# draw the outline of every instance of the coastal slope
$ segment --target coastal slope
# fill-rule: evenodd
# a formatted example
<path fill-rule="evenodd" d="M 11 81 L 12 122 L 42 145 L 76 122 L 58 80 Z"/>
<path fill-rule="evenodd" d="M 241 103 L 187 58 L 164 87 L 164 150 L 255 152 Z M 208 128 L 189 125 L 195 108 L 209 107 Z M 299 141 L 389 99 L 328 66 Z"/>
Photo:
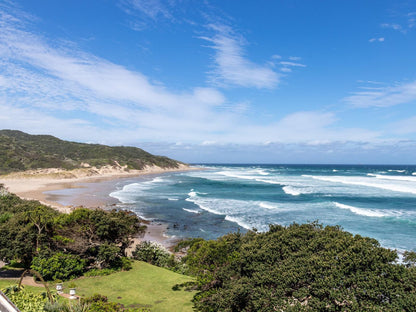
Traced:
<path fill-rule="evenodd" d="M 59 168 L 69 170 L 94 167 L 99 168 L 109 166 L 117 168 L 121 168 L 126 171 L 131 170 L 142 170 L 149 167 L 170 168 L 179 168 L 184 163 L 162 156 L 155 156 L 137 147 L 119 146 L 114 147 L 105 145 L 80 143 L 65 141 L 49 135 L 31 135 L 20 131 L 12 130 L 0 130 L 0 174 L 4 174 L 28 170 L 51 168 Z"/>
<path fill-rule="evenodd" d="M 0 130 L 0 182 L 11 192 L 16 194 L 25 199 L 35 199 L 63 211 L 68 209 L 46 198 L 44 191 L 78 187 L 78 183 L 104 180 L 148 174 L 157 174 L 169 171 L 182 171 L 191 169 L 187 164 L 162 156 L 155 156 L 139 148 L 122 146 L 113 147 L 104 145 L 79 143 L 64 141 L 49 135 L 31 135 L 20 131 L 10 130 Z M 91 195 L 83 206 L 95 207 L 104 204 L 100 201 L 92 200 Z"/>

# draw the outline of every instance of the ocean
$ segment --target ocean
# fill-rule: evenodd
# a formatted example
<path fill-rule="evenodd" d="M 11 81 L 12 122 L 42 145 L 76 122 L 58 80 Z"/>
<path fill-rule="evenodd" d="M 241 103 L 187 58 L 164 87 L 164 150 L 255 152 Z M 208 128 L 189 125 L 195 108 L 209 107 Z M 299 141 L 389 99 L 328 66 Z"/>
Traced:
<path fill-rule="evenodd" d="M 416 250 L 416 166 L 346 165 L 228 165 L 201 165 L 201 170 L 171 173 L 161 175 L 128 179 L 119 185 L 110 195 L 120 201 L 119 208 L 134 210 L 142 218 L 169 223 L 168 234 L 177 237 L 201 237 L 207 239 L 214 239 L 230 232 L 239 231 L 243 232 L 255 228 L 259 231 L 266 231 L 271 224 L 289 225 L 294 222 L 301 223 L 316 221 L 325 225 L 339 225 L 348 232 L 377 239 L 382 246 L 400 251 L 407 250 Z"/>

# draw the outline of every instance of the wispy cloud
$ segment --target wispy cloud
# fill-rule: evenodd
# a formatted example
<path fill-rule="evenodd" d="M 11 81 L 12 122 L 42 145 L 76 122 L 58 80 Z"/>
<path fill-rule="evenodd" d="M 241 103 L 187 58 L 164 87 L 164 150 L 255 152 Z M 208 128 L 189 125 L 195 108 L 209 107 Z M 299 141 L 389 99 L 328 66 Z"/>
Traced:
<path fill-rule="evenodd" d="M 119 0 L 119 5 L 125 13 L 133 17 L 130 21 L 129 24 L 132 29 L 138 31 L 142 31 L 152 24 L 161 21 L 165 21 L 174 22 L 175 19 L 171 11 L 176 1 L 144 0 Z"/>
<path fill-rule="evenodd" d="M 391 23 L 382 23 L 380 26 L 383 28 L 390 29 L 401 32 L 401 33 L 405 34 L 409 31 L 416 26 L 416 12 L 410 12 L 406 14 L 401 14 L 400 19 L 402 20 L 398 23 L 393 22 Z"/>
<path fill-rule="evenodd" d="M 210 73 L 212 81 L 217 84 L 245 87 L 266 88 L 270 89 L 276 87 L 279 83 L 280 79 L 280 75 L 273 70 L 270 66 L 258 64 L 252 61 L 245 55 L 244 46 L 246 43 L 243 37 L 238 35 L 228 26 L 216 24 L 211 24 L 207 27 L 216 33 L 211 37 L 200 37 L 211 43 L 210 47 L 215 50 L 214 61 L 214 70 Z M 275 54 L 272 58 L 279 58 Z"/>
<path fill-rule="evenodd" d="M 378 38 L 373 38 L 369 39 L 369 42 L 372 42 L 370 43 L 375 42 L 384 42 L 385 40 L 385 38 L 384 37 L 380 37 Z"/>
<path fill-rule="evenodd" d="M 284 66 L 297 67 L 306 67 L 306 65 L 299 63 L 292 62 L 288 61 L 281 61 L 280 64 Z"/>
<path fill-rule="evenodd" d="M 68 120 L 73 116 L 94 122 L 95 127 L 101 128 L 119 126 L 122 132 L 126 129 L 138 133 L 144 139 L 174 136 L 190 140 L 197 135 L 195 129 L 202 136 L 216 129 L 223 129 L 233 122 L 232 118 L 239 113 L 221 108 L 221 114 L 217 114 L 217 108 L 224 104 L 226 100 L 223 94 L 214 88 L 198 87 L 185 91 L 173 91 L 160 84 L 153 84 L 149 78 L 141 73 L 126 68 L 90 54 L 77 50 L 71 44 L 71 50 L 64 46 L 52 45 L 45 39 L 28 31 L 25 19 L 20 16 L 12 16 L 2 12 L 6 18 L 1 19 L 0 38 L 0 85 L 2 105 L 29 111 L 36 111 L 46 119 L 51 118 L 55 120 L 61 119 L 62 123 L 52 122 L 43 124 L 46 133 L 51 125 L 68 125 Z M 13 123 L 15 127 L 30 124 L 18 117 Z M 199 126 L 206 123 L 206 127 Z M 6 123 L 1 123 L 4 128 Z"/>
<path fill-rule="evenodd" d="M 408 83 L 404 83 L 397 85 L 393 86 L 367 87 L 362 91 L 355 92 L 350 96 L 343 99 L 345 102 L 355 107 L 387 107 L 401 104 L 410 103 L 416 101 L 416 81 Z"/>
<path fill-rule="evenodd" d="M 174 90 L 162 84 L 153 83 L 151 78 L 141 73 L 80 50 L 72 43 L 68 46 L 59 44 L 60 40 L 53 40 L 53 45 L 48 38 L 33 33 L 24 15 L 13 15 L 0 12 L 2 18 L 0 28 L 0 110 L 8 114 L 0 114 L 1 127 L 20 129 L 33 133 L 51 133 L 67 139 L 114 144 L 136 143 L 146 141 L 190 142 L 208 147 L 218 144 L 253 144 L 260 142 L 279 142 L 286 144 L 305 144 L 312 142 L 376 140 L 380 133 L 364 129 L 339 127 L 337 115 L 330 112 L 310 111 L 294 112 L 276 117 L 271 121 L 266 122 L 250 120 L 246 116 L 250 102 L 231 103 L 217 88 L 197 86 L 183 90 Z M 217 77 L 227 84 L 259 88 L 272 88 L 278 85 L 280 76 L 267 66 L 254 63 L 244 55 L 243 47 L 245 43 L 243 38 L 229 30 L 212 27 L 216 34 L 206 38 L 216 52 L 215 57 Z M 295 60 L 283 61 L 279 58 L 274 57 L 280 65 L 292 68 L 306 66 Z M 386 90 L 369 90 L 376 93 Z"/>
<path fill-rule="evenodd" d="M 127 5 L 132 9 L 136 10 L 140 12 L 146 16 L 152 18 L 152 19 L 156 19 L 159 17 L 170 19 L 172 18 L 172 16 L 166 6 L 166 5 L 161 3 L 161 1 L 157 0 L 126 0 L 122 1 L 126 7 Z"/>
<path fill-rule="evenodd" d="M 386 28 L 390 28 L 394 30 L 401 31 L 403 31 L 403 27 L 401 25 L 392 23 L 384 23 L 380 25 L 382 26 L 380 27 Z"/>

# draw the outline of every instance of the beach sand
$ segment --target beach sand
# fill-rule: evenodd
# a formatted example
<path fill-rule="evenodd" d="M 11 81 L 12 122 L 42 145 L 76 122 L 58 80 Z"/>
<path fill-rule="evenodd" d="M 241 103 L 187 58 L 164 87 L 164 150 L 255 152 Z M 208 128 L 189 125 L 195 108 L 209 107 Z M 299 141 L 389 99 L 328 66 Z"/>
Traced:
<path fill-rule="evenodd" d="M 123 168 L 119 167 L 90 168 L 68 171 L 60 169 L 42 169 L 23 172 L 0 176 L 0 184 L 4 185 L 8 191 L 17 195 L 22 198 L 30 200 L 37 200 L 56 209 L 61 212 L 65 213 L 69 213 L 76 207 L 82 206 L 88 208 L 110 208 L 118 203 L 118 200 L 108 195 L 119 185 L 133 177 L 138 177 L 148 175 L 156 175 L 168 172 L 194 170 L 196 169 L 185 165 L 181 165 L 178 169 L 164 169 L 157 167 L 149 167 L 142 170 L 133 170 L 127 171 Z M 150 222 L 147 227 L 144 237 L 134 239 L 135 245 L 142 240 L 158 242 L 168 248 L 175 244 L 175 239 L 168 237 L 165 233 L 169 225 L 158 222 Z"/>

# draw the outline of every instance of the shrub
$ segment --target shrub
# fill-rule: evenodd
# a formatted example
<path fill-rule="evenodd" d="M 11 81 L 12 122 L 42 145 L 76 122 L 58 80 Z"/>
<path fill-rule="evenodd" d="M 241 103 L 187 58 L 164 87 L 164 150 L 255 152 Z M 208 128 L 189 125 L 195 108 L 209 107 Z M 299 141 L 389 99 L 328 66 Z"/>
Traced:
<path fill-rule="evenodd" d="M 47 255 L 42 255 L 34 258 L 32 262 L 31 268 L 38 272 L 42 275 L 45 280 L 54 280 L 58 279 L 65 280 L 81 276 L 85 268 L 85 260 L 76 255 L 66 254 L 62 252 L 58 252 L 48 257 Z"/>
<path fill-rule="evenodd" d="M 143 261 L 161 267 L 170 267 L 171 254 L 162 246 L 158 244 L 151 242 L 147 241 L 143 241 L 138 244 L 135 249 L 132 253 L 133 258 L 137 260 Z"/>
<path fill-rule="evenodd" d="M 21 312 L 44 312 L 44 307 L 48 299 L 47 298 L 46 294 L 36 294 L 28 292 L 21 288 L 20 289 L 16 286 L 7 288 L 2 290 L 14 304 L 18 307 Z"/>
<path fill-rule="evenodd" d="M 121 260 L 121 269 L 125 271 L 131 270 L 132 268 L 132 260 L 126 257 L 122 257 Z"/>

